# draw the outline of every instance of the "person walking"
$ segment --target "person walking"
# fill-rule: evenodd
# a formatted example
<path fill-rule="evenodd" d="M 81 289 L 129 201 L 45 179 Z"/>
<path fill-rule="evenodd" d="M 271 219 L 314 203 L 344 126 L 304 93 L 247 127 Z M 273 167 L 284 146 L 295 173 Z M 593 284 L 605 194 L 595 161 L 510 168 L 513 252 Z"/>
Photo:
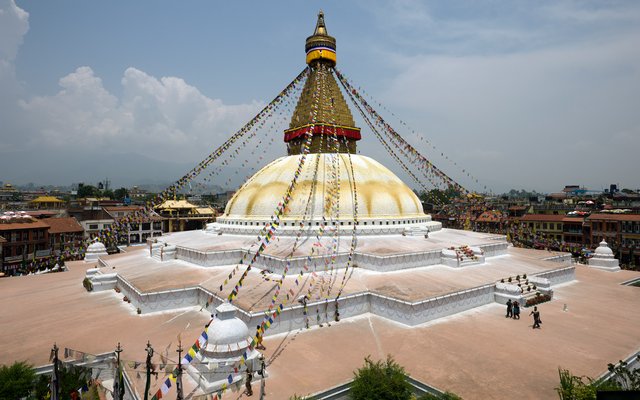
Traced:
<path fill-rule="evenodd" d="M 537 306 L 534 306 L 534 308 L 530 315 L 533 315 L 534 324 L 533 325 L 533 329 L 538 328 L 540 329 L 541 320 L 540 317 L 540 313 L 537 309 Z"/>
<path fill-rule="evenodd" d="M 261 325 L 257 325 L 256 332 L 256 340 L 257 342 L 256 349 L 262 350 L 266 350 L 266 348 L 263 344 L 263 337 Z"/>
<path fill-rule="evenodd" d="M 520 306 L 518 301 L 515 301 L 513 304 L 513 319 L 520 319 Z"/>
<path fill-rule="evenodd" d="M 513 316 L 513 305 L 511 299 L 509 299 L 506 304 L 507 306 L 507 310 L 506 317 L 509 318 Z"/>
<path fill-rule="evenodd" d="M 245 388 L 245 392 L 247 396 L 252 396 L 253 392 L 251 383 L 253 378 L 253 374 L 251 369 L 247 367 L 246 371 Z"/>

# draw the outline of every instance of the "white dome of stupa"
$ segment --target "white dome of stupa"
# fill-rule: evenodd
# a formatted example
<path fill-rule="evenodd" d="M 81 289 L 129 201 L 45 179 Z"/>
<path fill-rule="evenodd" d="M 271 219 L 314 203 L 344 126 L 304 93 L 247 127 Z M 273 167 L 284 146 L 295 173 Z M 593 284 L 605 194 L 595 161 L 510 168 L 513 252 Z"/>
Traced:
<path fill-rule="evenodd" d="M 280 219 L 280 234 L 287 234 L 288 229 L 295 233 L 302 221 L 309 227 L 315 227 L 325 219 L 343 227 L 341 231 L 350 234 L 349 226 L 357 215 L 358 226 L 377 234 L 393 232 L 399 233 L 410 227 L 420 227 L 433 231 L 441 229 L 441 224 L 431 220 L 431 216 L 424 213 L 421 201 L 412 190 L 390 170 L 370 157 L 354 154 L 308 153 L 284 213 Z M 234 233 L 256 233 L 272 219 L 276 206 L 282 202 L 287 189 L 295 177 L 302 155 L 298 154 L 278 158 L 253 175 L 235 194 L 229 201 L 223 215 L 217 218 L 211 229 Z M 332 195 L 337 187 L 337 195 Z"/>
<path fill-rule="evenodd" d="M 90 262 L 97 261 L 100 257 L 108 255 L 107 249 L 104 244 L 96 240 L 88 246 L 85 255 L 84 262 Z"/>
<path fill-rule="evenodd" d="M 612 257 L 614 256 L 613 252 L 609 247 L 606 241 L 602 240 L 599 244 L 599 245 L 594 252 L 595 256 L 602 257 Z"/>
<path fill-rule="evenodd" d="M 611 271 L 615 271 L 620 270 L 619 261 L 615 259 L 613 251 L 609 247 L 606 241 L 602 240 L 599 245 L 596 249 L 594 253 L 593 257 L 588 260 L 588 265 L 591 267 Z"/>
<path fill-rule="evenodd" d="M 236 307 L 226 302 L 219 305 L 216 309 L 216 315 L 214 319 L 207 329 L 207 333 L 208 339 L 206 347 L 207 351 L 216 353 L 221 352 L 236 351 L 245 349 L 250 345 L 252 338 L 248 326 L 240 319 L 236 317 Z"/>

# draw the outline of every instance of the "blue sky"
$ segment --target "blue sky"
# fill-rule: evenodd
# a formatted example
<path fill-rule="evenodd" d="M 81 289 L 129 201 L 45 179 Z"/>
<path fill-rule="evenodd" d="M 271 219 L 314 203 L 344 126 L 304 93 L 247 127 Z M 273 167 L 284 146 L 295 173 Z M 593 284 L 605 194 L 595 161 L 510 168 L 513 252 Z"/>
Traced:
<path fill-rule="evenodd" d="M 244 124 L 263 104 L 271 99 L 304 67 L 304 39 L 312 32 L 318 9 L 324 9 L 329 32 L 338 39 L 338 67 L 346 75 L 435 144 L 437 148 L 420 148 L 428 157 L 462 183 L 478 190 L 485 185 L 497 192 L 517 187 L 552 192 L 567 184 L 579 184 L 598 189 L 613 182 L 632 188 L 640 187 L 638 153 L 640 138 L 640 2 L 538 1 L 478 1 L 228 2 L 123 1 L 101 2 L 0 0 L 0 155 L 0 181 L 65 184 L 81 181 L 94 182 L 107 176 L 116 184 L 132 184 L 139 180 L 166 181 L 178 177 Z M 361 149 L 405 177 L 365 129 Z M 422 143 L 407 130 L 398 130 L 417 146 Z M 482 184 L 469 180 L 461 170 L 472 171 Z"/>

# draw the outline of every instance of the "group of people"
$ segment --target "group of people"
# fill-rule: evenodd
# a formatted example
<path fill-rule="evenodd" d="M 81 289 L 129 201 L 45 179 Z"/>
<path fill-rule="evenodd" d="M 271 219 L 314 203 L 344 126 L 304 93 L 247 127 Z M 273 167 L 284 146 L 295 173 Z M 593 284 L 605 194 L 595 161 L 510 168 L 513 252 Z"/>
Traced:
<path fill-rule="evenodd" d="M 510 298 L 506 303 L 507 307 L 507 312 L 506 316 L 507 318 L 520 319 L 520 305 L 518 301 L 516 301 L 512 302 Z"/>
<path fill-rule="evenodd" d="M 520 319 L 520 305 L 518 301 L 513 301 L 510 299 L 506 302 L 507 308 L 506 318 Z M 534 306 L 534 310 L 528 315 L 533 316 L 533 324 L 532 328 L 534 329 L 538 328 L 539 329 L 542 322 L 540 317 L 540 313 L 537 308 L 537 306 Z"/>

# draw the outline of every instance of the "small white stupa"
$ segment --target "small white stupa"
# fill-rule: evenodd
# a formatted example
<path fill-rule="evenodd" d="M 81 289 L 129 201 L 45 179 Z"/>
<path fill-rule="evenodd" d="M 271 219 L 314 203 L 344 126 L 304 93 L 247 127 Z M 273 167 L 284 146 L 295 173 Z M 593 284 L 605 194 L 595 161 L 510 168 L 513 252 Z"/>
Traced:
<path fill-rule="evenodd" d="M 588 265 L 591 267 L 605 270 L 610 271 L 616 271 L 620 270 L 619 262 L 614 256 L 613 251 L 609 247 L 606 241 L 602 240 L 597 248 L 594 253 L 594 256 L 588 260 Z"/>
<path fill-rule="evenodd" d="M 261 369 L 260 352 L 250 347 L 253 338 L 247 325 L 236 316 L 237 308 L 226 301 L 216 308 L 216 315 L 206 331 L 208 337 L 206 342 L 197 354 L 188 369 L 188 373 L 198 384 L 205 393 L 209 393 L 220 390 L 223 386 L 230 387 L 234 384 L 238 384 L 246 378 L 247 367 L 254 375 Z M 245 352 L 247 356 L 244 365 L 240 365 L 240 360 Z M 228 381 L 231 374 L 231 382 Z M 236 367 L 238 372 L 234 372 Z"/>
<path fill-rule="evenodd" d="M 98 261 L 99 257 L 108 255 L 107 250 L 104 244 L 100 242 L 96 238 L 92 244 L 88 246 L 85 254 L 84 261 L 88 263 L 89 262 L 93 262 Z"/>

